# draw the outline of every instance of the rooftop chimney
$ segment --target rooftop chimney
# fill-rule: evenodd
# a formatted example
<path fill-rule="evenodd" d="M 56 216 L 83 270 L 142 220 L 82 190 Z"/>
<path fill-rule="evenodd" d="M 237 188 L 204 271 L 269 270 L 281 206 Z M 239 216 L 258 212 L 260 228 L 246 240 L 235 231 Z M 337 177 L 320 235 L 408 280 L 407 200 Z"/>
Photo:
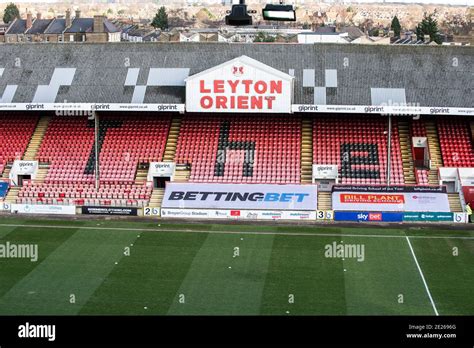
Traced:
<path fill-rule="evenodd" d="M 103 33 L 104 31 L 104 26 L 105 18 L 107 17 L 100 15 L 96 15 L 94 16 L 93 27 L 93 32 L 96 33 Z"/>
<path fill-rule="evenodd" d="M 80 18 L 81 14 L 81 12 L 79 9 L 75 11 L 75 18 Z"/>
<path fill-rule="evenodd" d="M 67 9 L 66 12 L 66 18 L 65 23 L 67 28 L 71 26 L 72 23 L 71 18 L 71 13 L 70 9 Z"/>
<path fill-rule="evenodd" d="M 42 13 L 38 12 L 36 18 L 37 20 L 41 20 L 42 18 L 41 14 Z"/>
<path fill-rule="evenodd" d="M 27 30 L 31 28 L 32 26 L 32 15 L 29 11 L 27 14 L 26 24 L 26 28 Z"/>
<path fill-rule="evenodd" d="M 389 37 L 392 38 L 396 35 L 395 34 L 393 30 L 390 30 L 389 33 Z"/>
<path fill-rule="evenodd" d="M 418 41 L 417 36 L 414 32 L 411 36 L 411 40 L 414 41 Z"/>
<path fill-rule="evenodd" d="M 430 35 L 424 35 L 424 42 L 428 44 L 429 42 L 430 44 L 431 40 Z"/>

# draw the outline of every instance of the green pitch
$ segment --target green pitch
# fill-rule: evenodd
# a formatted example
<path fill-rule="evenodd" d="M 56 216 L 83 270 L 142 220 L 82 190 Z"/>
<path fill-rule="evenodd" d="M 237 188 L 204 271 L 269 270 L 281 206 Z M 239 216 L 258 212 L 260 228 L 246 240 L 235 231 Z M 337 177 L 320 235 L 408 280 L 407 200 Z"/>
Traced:
<path fill-rule="evenodd" d="M 38 260 L 34 262 L 25 258 L 0 258 L 0 315 L 41 315 L 91 315 L 100 314 L 177 315 L 238 314 L 260 315 L 436 315 L 474 315 L 474 231 L 425 228 L 406 229 L 401 227 L 379 228 L 348 228 L 320 226 L 281 226 L 206 224 L 177 224 L 154 222 L 32 220 L 0 217 L 0 245 L 38 244 Z"/>

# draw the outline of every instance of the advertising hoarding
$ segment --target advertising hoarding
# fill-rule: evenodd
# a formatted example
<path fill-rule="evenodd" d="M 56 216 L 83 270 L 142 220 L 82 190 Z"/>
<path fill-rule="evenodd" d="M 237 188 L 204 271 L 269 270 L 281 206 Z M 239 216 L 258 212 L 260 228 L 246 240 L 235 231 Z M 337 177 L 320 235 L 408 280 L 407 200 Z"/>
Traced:
<path fill-rule="evenodd" d="M 393 212 L 380 212 L 358 211 L 334 211 L 334 221 L 347 221 L 370 222 L 403 222 L 403 213 Z"/>
<path fill-rule="evenodd" d="M 138 214 L 138 209 L 133 207 L 100 207 L 82 206 L 81 209 L 82 214 L 97 215 L 116 215 L 133 216 L 137 216 Z"/>
<path fill-rule="evenodd" d="M 445 187 L 441 186 L 432 187 L 428 186 L 394 186 L 390 187 L 382 186 L 333 186 L 332 201 L 333 210 L 346 211 L 400 211 L 423 212 L 450 212 L 450 207 Z"/>
<path fill-rule="evenodd" d="M 58 205 L 40 205 L 18 204 L 11 204 L 11 213 L 28 214 L 36 214 L 59 215 L 76 215 L 76 206 Z"/>
<path fill-rule="evenodd" d="M 161 217 L 165 219 L 167 218 L 214 219 L 248 220 L 316 220 L 316 211 L 288 211 L 266 210 L 226 210 L 204 209 L 187 209 L 161 208 Z"/>
<path fill-rule="evenodd" d="M 317 210 L 317 186 L 313 185 L 283 185 L 261 184 L 227 184 L 183 183 L 172 182 L 167 183 L 162 204 L 162 208 L 196 209 L 237 209 L 260 210 Z"/>

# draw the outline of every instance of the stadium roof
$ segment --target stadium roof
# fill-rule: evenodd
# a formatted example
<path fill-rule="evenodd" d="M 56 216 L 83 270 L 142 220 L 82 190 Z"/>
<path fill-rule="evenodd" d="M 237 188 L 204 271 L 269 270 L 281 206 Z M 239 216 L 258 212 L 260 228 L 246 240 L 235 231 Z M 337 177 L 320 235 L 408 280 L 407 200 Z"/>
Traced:
<path fill-rule="evenodd" d="M 428 46 L 385 46 L 318 44 L 314 45 L 290 44 L 159 43 L 144 44 L 123 43 L 85 44 L 4 44 L 0 51 L 0 97 L 1 103 L 59 102 L 80 103 L 132 103 L 137 85 L 143 92 L 143 103 L 162 103 L 185 104 L 184 73 L 193 75 L 243 55 L 250 57 L 285 73 L 295 76 L 294 104 L 361 105 L 376 105 L 387 100 L 429 107 L 474 107 L 474 47 Z M 150 68 L 158 68 L 159 76 L 154 76 L 154 83 L 149 83 Z"/>

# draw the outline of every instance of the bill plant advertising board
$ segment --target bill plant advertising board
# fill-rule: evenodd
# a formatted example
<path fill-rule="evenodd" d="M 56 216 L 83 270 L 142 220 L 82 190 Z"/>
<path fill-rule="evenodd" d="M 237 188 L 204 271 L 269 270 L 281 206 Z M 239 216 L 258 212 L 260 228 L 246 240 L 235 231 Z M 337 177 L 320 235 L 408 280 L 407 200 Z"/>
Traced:
<path fill-rule="evenodd" d="M 260 210 L 269 210 L 286 211 L 290 210 L 301 211 L 316 211 L 317 207 L 317 185 L 283 185 L 261 184 L 209 184 L 179 183 L 167 183 L 162 205 L 162 208 L 195 209 L 237 209 Z"/>
<path fill-rule="evenodd" d="M 246 56 L 242 56 L 187 78 L 186 83 L 186 111 L 191 112 L 256 112 L 279 113 L 291 113 L 294 77 L 273 68 Z"/>
<path fill-rule="evenodd" d="M 332 199 L 333 209 L 340 211 L 386 211 L 435 212 L 449 212 L 450 208 L 445 186 L 389 186 L 333 186 Z"/>

